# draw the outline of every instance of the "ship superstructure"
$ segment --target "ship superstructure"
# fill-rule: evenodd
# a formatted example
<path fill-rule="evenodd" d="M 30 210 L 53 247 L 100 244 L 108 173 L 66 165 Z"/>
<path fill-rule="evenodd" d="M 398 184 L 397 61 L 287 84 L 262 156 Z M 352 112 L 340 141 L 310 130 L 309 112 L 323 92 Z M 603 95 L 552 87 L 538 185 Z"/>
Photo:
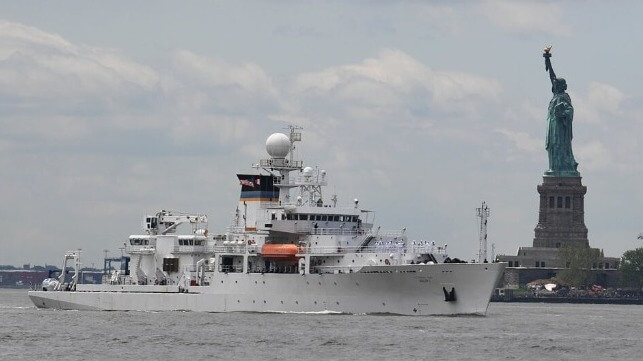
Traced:
<path fill-rule="evenodd" d="M 327 184 L 327 172 L 317 167 L 306 167 L 294 157 L 295 142 L 302 141 L 300 128 L 292 126 L 288 135 L 276 132 L 266 140 L 268 157 L 254 166 L 255 172 L 237 175 L 240 187 L 240 197 L 230 226 L 224 234 L 209 234 L 206 215 L 163 211 L 144 218 L 143 226 L 144 234 L 130 236 L 125 250 L 130 258 L 126 272 L 115 271 L 105 276 L 102 285 L 64 284 L 64 280 L 48 280 L 49 290 L 29 292 L 35 306 L 68 309 L 147 310 L 187 310 L 217 312 L 241 311 L 264 312 L 312 312 L 389 313 L 415 315 L 440 314 L 485 314 L 492 290 L 506 265 L 497 263 L 473 264 L 454 262 L 447 256 L 446 246 L 438 246 L 433 242 L 408 240 L 404 229 L 385 231 L 371 224 L 369 211 L 361 209 L 357 198 L 347 206 L 338 206 L 337 196 L 325 199 L 322 191 Z"/>

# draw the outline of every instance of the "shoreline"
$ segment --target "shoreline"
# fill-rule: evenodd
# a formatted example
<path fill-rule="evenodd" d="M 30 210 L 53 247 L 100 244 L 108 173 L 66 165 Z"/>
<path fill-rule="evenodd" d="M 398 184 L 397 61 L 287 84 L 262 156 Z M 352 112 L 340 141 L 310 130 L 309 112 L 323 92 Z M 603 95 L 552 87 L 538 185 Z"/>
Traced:
<path fill-rule="evenodd" d="M 643 305 L 643 299 L 631 298 L 602 298 L 580 297 L 510 297 L 512 298 L 504 297 L 492 297 L 490 302 L 507 303 L 558 303 L 581 304 L 611 304 L 634 305 Z"/>

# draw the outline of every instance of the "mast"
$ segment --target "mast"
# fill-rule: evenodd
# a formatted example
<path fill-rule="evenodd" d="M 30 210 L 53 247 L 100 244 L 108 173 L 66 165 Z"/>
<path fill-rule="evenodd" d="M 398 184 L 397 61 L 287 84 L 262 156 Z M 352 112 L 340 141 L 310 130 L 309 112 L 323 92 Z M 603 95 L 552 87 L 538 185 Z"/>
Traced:
<path fill-rule="evenodd" d="M 479 247 L 478 260 L 479 263 L 488 262 L 487 257 L 487 224 L 488 218 L 490 214 L 490 210 L 483 200 L 481 207 L 477 209 L 477 215 L 480 219 L 479 243 Z"/>

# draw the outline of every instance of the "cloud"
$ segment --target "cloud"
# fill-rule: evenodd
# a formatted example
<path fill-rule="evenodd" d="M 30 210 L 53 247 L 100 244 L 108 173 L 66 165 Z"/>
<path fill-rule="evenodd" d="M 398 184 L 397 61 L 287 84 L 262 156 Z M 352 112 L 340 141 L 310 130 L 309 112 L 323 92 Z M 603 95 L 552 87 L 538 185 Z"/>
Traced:
<path fill-rule="evenodd" d="M 592 141 L 587 143 L 582 143 L 577 146 L 577 155 L 578 161 L 582 166 L 582 168 L 588 171 L 596 171 L 609 169 L 613 169 L 614 162 L 609 150 L 605 145 L 598 141 Z"/>
<path fill-rule="evenodd" d="M 405 117 L 410 109 L 430 114 L 428 107 L 436 108 L 445 113 L 454 114 L 467 113 L 470 117 L 476 112 L 472 111 L 482 102 L 496 102 L 502 89 L 498 81 L 473 74 L 453 71 L 435 71 L 402 51 L 394 49 L 382 49 L 377 57 L 365 59 L 362 63 L 334 67 L 315 72 L 299 75 L 294 82 L 291 93 L 300 95 L 304 101 L 322 97 L 331 98 L 340 106 L 345 105 L 347 113 L 357 118 L 372 118 L 386 115 Z"/>
<path fill-rule="evenodd" d="M 533 157 L 538 156 L 542 156 L 544 147 L 544 143 L 542 139 L 533 137 L 529 134 L 524 132 L 516 131 L 509 130 L 509 129 L 498 128 L 493 131 L 502 135 L 509 140 L 512 144 L 515 150 L 528 156 Z"/>
<path fill-rule="evenodd" d="M 74 44 L 57 35 L 14 22 L 0 21 L 0 112 L 3 116 L 3 128 L 0 135 L 4 145 L 22 149 L 26 147 L 83 147 L 88 145 L 88 139 L 94 139 L 90 149 L 109 148 L 98 145 L 105 142 L 121 143 L 125 132 L 136 130 L 148 132 L 145 138 L 182 145 L 202 143 L 210 136 L 224 143 L 243 139 L 251 121 L 281 109 L 279 92 L 263 69 L 252 63 L 232 64 L 220 59 L 205 58 L 184 50 L 175 51 L 168 69 L 158 70 L 131 60 L 116 50 Z M 119 149 L 135 149 L 131 146 Z"/>
<path fill-rule="evenodd" d="M 261 94 L 272 97 L 276 97 L 278 93 L 269 76 L 257 65 L 252 63 L 236 64 L 232 64 L 220 59 L 202 57 L 186 50 L 177 50 L 174 55 L 174 72 L 183 75 L 182 80 L 190 82 L 189 85 L 197 85 L 206 89 L 219 88 L 234 91 L 238 89 L 244 91 L 255 94 Z"/>
<path fill-rule="evenodd" d="M 115 50 L 94 48 L 71 44 L 60 36 L 44 32 L 36 28 L 0 20 L 0 96 L 8 96 L 22 101 L 31 100 L 66 99 L 70 102 L 77 101 L 78 97 L 87 98 L 100 96 L 124 99 L 137 91 L 146 91 L 157 87 L 160 79 L 157 73 L 150 68 L 131 61 Z"/>
<path fill-rule="evenodd" d="M 500 28 L 510 32 L 523 33 L 537 33 L 554 36 L 571 36 L 572 28 L 566 24 L 563 18 L 563 10 L 558 4 L 550 3 L 522 1 L 496 0 L 491 0 L 477 5 L 478 11 L 492 23 Z"/>
<path fill-rule="evenodd" d="M 620 117 L 625 116 L 627 112 L 625 102 L 630 98 L 616 87 L 608 84 L 597 82 L 591 82 L 588 87 L 585 94 L 580 93 L 570 92 L 575 112 L 574 120 L 580 123 L 600 125 L 604 127 L 616 117 Z"/>
<path fill-rule="evenodd" d="M 596 109 L 611 115 L 619 115 L 623 113 L 622 109 L 622 105 L 627 96 L 617 88 L 611 85 L 597 82 L 591 82 L 589 86 L 588 95 L 588 103 L 592 105 Z"/>

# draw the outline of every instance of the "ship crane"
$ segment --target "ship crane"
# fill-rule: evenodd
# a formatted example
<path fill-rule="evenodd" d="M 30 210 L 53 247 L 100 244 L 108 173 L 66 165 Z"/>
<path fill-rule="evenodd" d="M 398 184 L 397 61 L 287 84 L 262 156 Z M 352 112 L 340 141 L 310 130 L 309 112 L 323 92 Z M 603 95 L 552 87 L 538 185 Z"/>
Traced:
<path fill-rule="evenodd" d="M 480 219 L 479 243 L 478 262 L 480 263 L 484 263 L 488 262 L 487 257 L 487 222 L 490 215 L 490 210 L 484 202 L 482 202 L 481 208 L 477 208 L 477 215 Z"/>
<path fill-rule="evenodd" d="M 143 229 L 150 234 L 157 235 L 164 235 L 168 233 L 174 233 L 179 225 L 186 223 L 192 224 L 194 229 L 193 231 L 203 233 L 200 235 L 207 235 L 207 216 L 202 214 L 173 213 L 169 211 L 162 210 L 153 216 L 146 216 L 143 225 Z"/>

